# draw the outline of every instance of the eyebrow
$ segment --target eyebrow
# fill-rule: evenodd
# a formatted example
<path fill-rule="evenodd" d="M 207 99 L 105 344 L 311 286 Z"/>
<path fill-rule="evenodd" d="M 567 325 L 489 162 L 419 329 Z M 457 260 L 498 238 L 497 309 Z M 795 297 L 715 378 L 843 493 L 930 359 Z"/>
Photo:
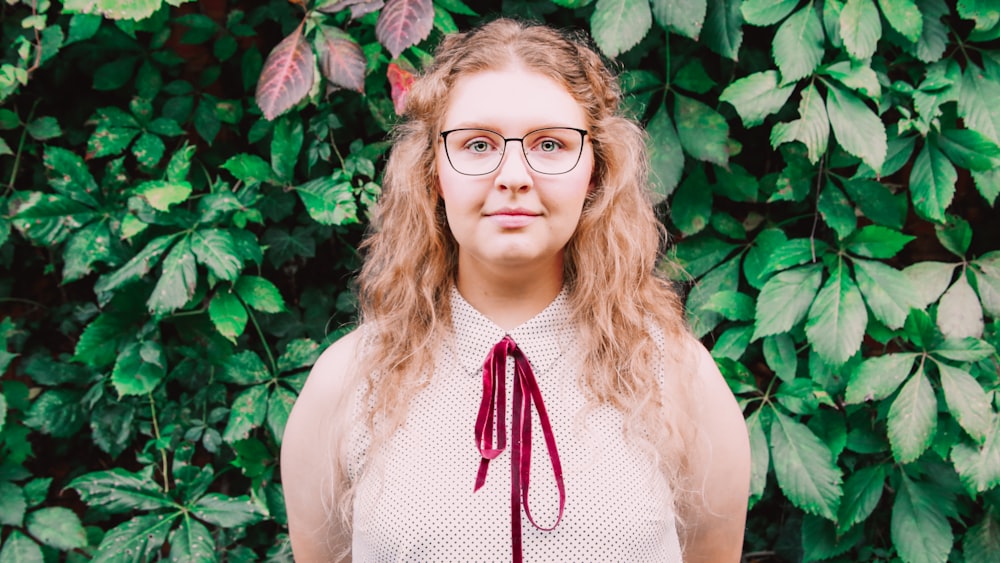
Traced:
<path fill-rule="evenodd" d="M 461 122 L 451 127 L 442 127 L 441 130 L 444 131 L 459 129 L 483 129 L 496 132 L 506 136 L 500 127 L 485 124 L 485 122 Z M 524 130 L 525 133 L 544 129 L 557 128 L 567 128 L 585 130 L 589 130 L 589 127 L 562 123 L 551 123 L 549 124 L 532 126 Z"/>

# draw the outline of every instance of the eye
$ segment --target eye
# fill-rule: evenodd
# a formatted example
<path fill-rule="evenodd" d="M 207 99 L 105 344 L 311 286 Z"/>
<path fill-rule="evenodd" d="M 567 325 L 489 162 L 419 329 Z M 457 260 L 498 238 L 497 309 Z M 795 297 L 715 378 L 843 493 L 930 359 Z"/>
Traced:
<path fill-rule="evenodd" d="M 491 148 L 490 144 L 487 141 L 480 139 L 470 141 L 466 145 L 466 150 L 476 153 L 484 153 L 490 150 Z"/>
<path fill-rule="evenodd" d="M 540 141 L 537 145 L 537 149 L 543 152 L 554 152 L 559 150 L 563 148 L 563 144 L 554 139 L 545 139 Z"/>

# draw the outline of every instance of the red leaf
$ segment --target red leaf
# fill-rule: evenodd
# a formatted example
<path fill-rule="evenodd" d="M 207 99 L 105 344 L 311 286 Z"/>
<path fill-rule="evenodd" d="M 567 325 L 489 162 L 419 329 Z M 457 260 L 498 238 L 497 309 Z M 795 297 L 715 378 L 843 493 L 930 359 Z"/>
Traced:
<path fill-rule="evenodd" d="M 433 27 L 434 11 L 432 0 L 389 0 L 379 15 L 376 25 L 376 37 L 382 45 L 388 49 L 393 58 L 397 57 L 407 48 L 426 38 Z"/>
<path fill-rule="evenodd" d="M 256 100 L 266 119 L 272 120 L 292 107 L 308 94 L 315 80 L 314 73 L 315 57 L 308 43 L 303 36 L 303 28 L 301 24 L 296 30 L 280 42 L 267 57 L 257 85 Z"/>
<path fill-rule="evenodd" d="M 396 114 L 401 115 L 405 107 L 406 96 L 415 78 L 413 74 L 393 63 L 388 64 L 387 77 L 391 86 L 391 96 Z"/>
<path fill-rule="evenodd" d="M 364 92 L 364 82 L 367 60 L 362 49 L 346 32 L 334 27 L 321 26 L 315 45 L 320 55 L 320 70 L 329 81 L 338 86 L 360 92 Z"/>
<path fill-rule="evenodd" d="M 383 7 L 385 1 L 381 0 L 339 0 L 327 5 L 316 8 L 322 12 L 332 14 L 342 10 L 345 8 L 350 7 L 352 19 L 357 19 L 368 13 L 373 12 Z"/>

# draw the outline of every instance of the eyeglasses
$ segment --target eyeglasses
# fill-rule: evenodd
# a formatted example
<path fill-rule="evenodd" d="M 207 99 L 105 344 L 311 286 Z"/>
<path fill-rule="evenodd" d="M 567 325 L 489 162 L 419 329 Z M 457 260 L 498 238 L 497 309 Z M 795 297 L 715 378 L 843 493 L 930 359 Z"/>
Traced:
<path fill-rule="evenodd" d="M 519 141 L 527 163 L 534 171 L 542 174 L 553 175 L 563 174 L 572 170 L 579 162 L 587 130 L 563 127 L 536 129 L 520 138 L 505 138 L 500 133 L 486 129 L 464 128 L 445 131 L 440 134 L 444 142 L 446 155 L 453 169 L 463 175 L 477 176 L 489 174 L 498 169 L 503 159 L 508 141 Z"/>

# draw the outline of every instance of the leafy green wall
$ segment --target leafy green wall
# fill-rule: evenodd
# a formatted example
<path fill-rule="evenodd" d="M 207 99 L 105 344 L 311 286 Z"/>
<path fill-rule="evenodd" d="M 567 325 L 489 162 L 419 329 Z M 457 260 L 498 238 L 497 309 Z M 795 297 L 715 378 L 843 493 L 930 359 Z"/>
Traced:
<path fill-rule="evenodd" d="M 1000 213 L 1000 7 L 992 0 L 579 0 L 480 2 L 413 0 L 228 1 L 10 0 L 2 4 L 0 86 L 0 561 L 290 560 L 276 458 L 285 419 L 310 365 L 322 348 L 349 329 L 355 311 L 350 280 L 360 261 L 356 249 L 378 190 L 388 131 L 408 81 L 443 34 L 504 13 L 590 31 L 600 50 L 617 59 L 630 113 L 647 124 L 654 161 L 653 186 L 675 243 L 662 268 L 686 288 L 691 327 L 707 343 L 745 409 L 754 455 L 746 561 L 994 561 L 1000 553 Z"/>

